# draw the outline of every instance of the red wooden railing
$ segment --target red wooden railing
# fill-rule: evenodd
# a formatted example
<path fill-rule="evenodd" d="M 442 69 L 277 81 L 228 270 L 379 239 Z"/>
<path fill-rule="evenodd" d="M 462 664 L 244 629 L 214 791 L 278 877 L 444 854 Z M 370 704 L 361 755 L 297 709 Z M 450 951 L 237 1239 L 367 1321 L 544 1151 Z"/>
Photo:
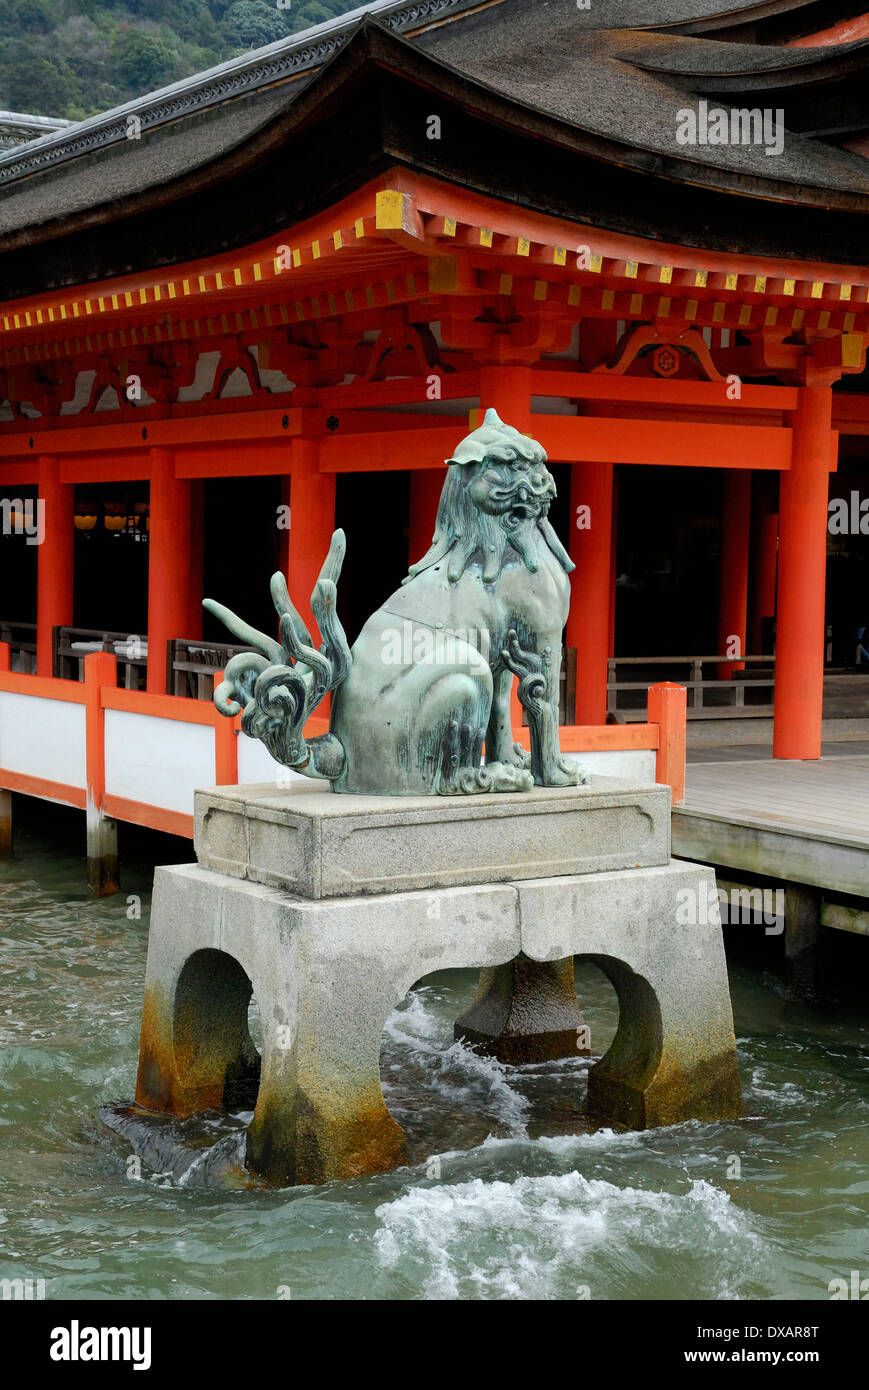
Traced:
<path fill-rule="evenodd" d="M 85 678 L 83 683 L 16 673 L 9 670 L 10 645 L 0 642 L 0 691 L 85 705 L 85 788 L 29 775 L 24 772 L 0 767 L 0 787 L 73 805 L 103 815 L 192 838 L 193 815 L 109 794 L 105 789 L 105 710 L 116 710 L 214 728 L 216 785 L 237 784 L 239 719 L 230 720 L 220 715 L 211 702 L 123 689 L 116 687 L 116 666 L 113 654 L 93 653 L 84 658 Z M 649 750 L 656 752 L 656 780 L 671 786 L 673 805 L 679 804 L 684 796 L 686 708 L 686 689 L 668 682 L 649 688 L 649 722 L 644 724 L 562 727 L 560 733 L 562 750 L 578 754 L 602 751 Z M 316 717 L 309 720 L 305 732 L 311 737 L 328 730 L 328 719 Z M 528 746 L 528 729 L 522 729 L 520 739 Z"/>

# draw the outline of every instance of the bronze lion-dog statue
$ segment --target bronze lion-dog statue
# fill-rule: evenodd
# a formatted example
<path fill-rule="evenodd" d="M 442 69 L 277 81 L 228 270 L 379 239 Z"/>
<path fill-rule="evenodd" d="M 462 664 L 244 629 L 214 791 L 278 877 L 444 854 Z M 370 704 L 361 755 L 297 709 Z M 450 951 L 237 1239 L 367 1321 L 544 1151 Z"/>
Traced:
<path fill-rule="evenodd" d="M 274 760 L 307 776 L 330 781 L 334 792 L 418 795 L 529 791 L 533 786 L 568 786 L 588 781 L 587 775 L 559 750 L 558 697 L 563 631 L 568 612 L 572 563 L 547 518 L 556 491 L 544 448 L 487 411 L 483 425 L 465 438 L 448 461 L 431 547 L 391 597 L 367 621 L 351 651 L 336 613 L 336 587 L 345 554 L 345 533 L 336 531 L 310 602 L 323 640 L 318 650 L 288 594 L 284 575 L 275 573 L 269 586 L 279 617 L 280 642 L 259 632 L 209 598 L 203 603 L 238 640 L 256 649 L 231 658 L 213 698 L 219 711 L 230 717 L 242 712 L 242 731 L 263 741 Z M 519 677 L 519 698 L 528 716 L 531 752 L 514 742 L 510 711 L 512 676 Z M 328 692 L 332 693 L 329 733 L 305 740 L 303 725 Z"/>

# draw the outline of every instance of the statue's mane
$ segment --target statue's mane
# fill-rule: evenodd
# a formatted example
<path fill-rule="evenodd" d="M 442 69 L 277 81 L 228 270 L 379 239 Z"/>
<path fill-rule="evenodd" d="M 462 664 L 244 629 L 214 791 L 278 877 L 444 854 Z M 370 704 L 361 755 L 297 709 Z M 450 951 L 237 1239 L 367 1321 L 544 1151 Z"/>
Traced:
<path fill-rule="evenodd" d="M 575 567 L 545 514 L 530 526 L 521 527 L 511 534 L 505 528 L 500 516 L 486 513 L 473 501 L 468 484 L 468 469 L 460 464 L 450 463 L 438 506 L 434 535 L 428 552 L 410 568 L 405 583 L 449 557 L 448 578 L 451 583 L 456 582 L 476 557 L 482 565 L 484 582 L 494 582 L 499 578 L 511 549 L 517 553 L 533 573 L 539 568 L 539 545 L 544 543 L 568 574 Z"/>
<path fill-rule="evenodd" d="M 485 495 L 488 477 L 498 474 L 503 485 L 499 500 L 520 483 L 532 493 L 534 488 L 526 473 L 531 464 L 544 471 L 553 496 L 555 487 L 545 466 L 548 457 L 540 444 L 502 422 L 494 410 L 488 410 L 483 425 L 461 442 L 452 458 L 447 460 L 447 473 L 439 502 L 434 535 L 429 551 L 411 567 L 404 584 L 449 557 L 448 578 L 454 584 L 477 556 L 481 562 L 484 582 L 495 582 L 500 576 L 511 549 L 519 555 L 532 573 L 538 570 L 540 543 L 548 548 L 568 574 L 575 567 L 548 520 L 548 497 L 544 511 L 532 523 L 506 522 L 504 514 L 485 510 L 474 498 L 474 488 L 482 486 Z M 538 487 L 537 498 L 546 495 Z"/>

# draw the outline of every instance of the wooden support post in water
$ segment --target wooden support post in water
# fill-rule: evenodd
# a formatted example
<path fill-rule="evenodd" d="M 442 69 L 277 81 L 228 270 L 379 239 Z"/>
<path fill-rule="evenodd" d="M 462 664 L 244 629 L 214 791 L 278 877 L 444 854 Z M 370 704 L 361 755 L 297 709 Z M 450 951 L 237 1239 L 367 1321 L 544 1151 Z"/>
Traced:
<path fill-rule="evenodd" d="M 105 784 L 104 711 L 101 700 L 101 687 L 116 684 L 116 662 L 114 654 L 98 652 L 88 655 L 84 661 L 84 679 L 86 702 L 86 821 L 88 886 L 96 896 L 107 896 L 119 892 L 118 873 L 117 822 L 103 815 L 102 806 Z"/>
<path fill-rule="evenodd" d="M 804 999 L 814 1002 L 818 997 L 818 963 L 817 956 L 821 933 L 820 912 L 821 897 L 818 891 L 802 884 L 787 884 L 785 890 L 785 956 L 787 981 L 792 989 Z"/>
<path fill-rule="evenodd" d="M 0 856 L 7 856 L 12 853 L 13 843 L 12 792 L 7 789 L 0 789 Z"/>

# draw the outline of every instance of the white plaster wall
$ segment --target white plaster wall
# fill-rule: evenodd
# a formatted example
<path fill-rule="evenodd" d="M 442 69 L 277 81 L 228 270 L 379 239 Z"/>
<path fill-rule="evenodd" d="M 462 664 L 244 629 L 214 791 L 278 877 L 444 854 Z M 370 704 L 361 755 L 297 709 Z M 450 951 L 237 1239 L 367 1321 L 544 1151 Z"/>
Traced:
<path fill-rule="evenodd" d="M 111 794 L 186 814 L 193 814 L 194 789 L 213 786 L 216 782 L 213 727 L 115 710 L 106 710 L 105 729 L 106 766 L 106 791 Z"/>
<path fill-rule="evenodd" d="M 0 768 L 84 789 L 86 782 L 85 740 L 85 706 L 80 704 L 0 691 Z"/>
<path fill-rule="evenodd" d="M 656 753 L 651 750 L 618 750 L 616 751 L 600 751 L 577 754 L 571 753 L 567 755 L 585 767 L 593 775 L 612 777 L 630 781 L 634 787 L 655 784 Z"/>
<path fill-rule="evenodd" d="M 263 743 L 240 732 L 238 736 L 238 781 L 240 785 L 268 782 L 276 782 L 280 776 L 284 785 L 289 780 L 296 780 L 310 783 L 311 780 L 283 766 L 273 759 Z M 324 782 L 324 789 L 328 789 Z"/>
<path fill-rule="evenodd" d="M 656 756 L 652 750 L 622 750 L 568 755 L 588 769 L 592 775 L 612 777 L 630 781 L 635 786 L 654 785 Z M 307 781 L 311 780 L 284 768 L 273 759 L 261 742 L 240 733 L 238 739 L 238 756 L 239 784 L 274 782 L 283 773 L 284 777 Z"/>

